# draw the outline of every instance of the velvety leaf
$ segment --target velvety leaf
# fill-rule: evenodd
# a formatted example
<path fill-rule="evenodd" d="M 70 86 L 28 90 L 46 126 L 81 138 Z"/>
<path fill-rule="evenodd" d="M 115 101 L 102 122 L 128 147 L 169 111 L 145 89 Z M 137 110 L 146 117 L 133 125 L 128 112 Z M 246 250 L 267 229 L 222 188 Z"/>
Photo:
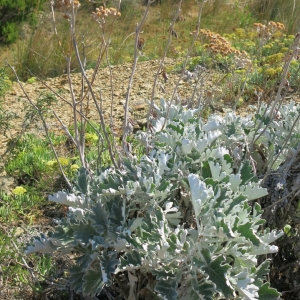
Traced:
<path fill-rule="evenodd" d="M 112 225 L 115 227 L 117 227 L 123 225 L 124 222 L 127 214 L 125 211 L 126 209 L 127 208 L 123 207 L 124 203 L 122 198 L 118 197 L 116 197 L 111 208 L 109 216 L 110 216 L 111 224 Z"/>
<path fill-rule="evenodd" d="M 140 252 L 136 251 L 137 250 L 132 250 L 132 252 L 127 252 L 125 257 L 120 257 L 120 269 L 126 268 L 127 266 L 131 265 L 134 267 L 140 267 L 142 263 L 141 258 Z"/>
<path fill-rule="evenodd" d="M 183 123 L 182 123 L 175 125 L 176 124 L 171 124 L 167 125 L 166 129 L 167 128 L 169 128 L 173 130 L 181 135 L 183 134 L 184 130 L 184 128 Z"/>
<path fill-rule="evenodd" d="M 84 247 L 80 244 L 75 247 L 75 250 L 83 254 L 80 256 L 76 256 L 74 259 L 76 263 L 76 265 L 80 266 L 82 269 L 86 269 L 89 264 L 90 264 L 92 260 L 91 255 L 92 255 L 94 251 L 93 251 L 91 246 L 87 247 Z"/>
<path fill-rule="evenodd" d="M 89 175 L 88 171 L 84 168 L 83 167 L 79 169 L 78 168 L 77 175 L 76 185 L 79 191 L 84 194 L 87 194 L 88 190 L 88 181 Z"/>
<path fill-rule="evenodd" d="M 208 280 L 204 279 L 203 279 L 199 281 L 195 278 L 193 278 L 191 283 L 194 291 L 197 295 L 199 298 L 196 299 L 210 300 L 213 299 L 213 295 L 215 294 L 216 290 L 216 285 Z"/>
<path fill-rule="evenodd" d="M 229 214 L 232 209 L 236 206 L 247 200 L 247 197 L 241 194 L 240 194 L 231 201 L 229 206 L 224 213 L 227 215 L 228 214 Z"/>
<path fill-rule="evenodd" d="M 69 280 L 71 289 L 78 293 L 82 292 L 83 288 L 83 281 L 82 279 L 85 274 L 85 272 L 81 267 L 81 266 L 74 265 L 69 268 L 70 275 Z"/>
<path fill-rule="evenodd" d="M 252 200 L 260 198 L 265 196 L 268 195 L 268 192 L 266 188 L 263 188 L 261 187 L 256 183 L 249 182 L 244 188 L 243 186 L 243 193 L 246 197 L 247 195 L 248 200 Z"/>
<path fill-rule="evenodd" d="M 56 226 L 54 234 L 53 233 L 52 238 L 54 238 L 58 240 L 62 245 L 66 245 L 70 243 L 74 243 L 74 231 L 71 226 Z"/>
<path fill-rule="evenodd" d="M 93 222 L 93 225 L 100 234 L 102 233 L 106 233 L 110 224 L 110 223 L 107 216 L 107 212 L 104 205 L 100 203 L 98 203 L 94 208 L 93 206 L 92 214 L 90 214 L 90 218 Z"/>
<path fill-rule="evenodd" d="M 270 260 L 268 259 L 267 259 L 259 266 L 255 269 L 255 281 L 252 283 L 259 287 L 261 287 L 263 284 L 263 280 L 265 280 L 266 275 L 269 274 L 270 269 L 269 268 L 270 264 Z"/>
<path fill-rule="evenodd" d="M 245 224 L 239 225 L 236 229 L 240 234 L 250 240 L 253 244 L 253 245 L 258 246 L 261 244 L 262 244 L 262 240 L 256 235 L 253 228 L 252 227 L 252 223 L 248 222 Z"/>
<path fill-rule="evenodd" d="M 257 182 L 257 178 L 255 181 L 255 177 L 253 173 L 252 168 L 249 161 L 248 160 L 243 162 L 241 169 L 240 167 L 241 179 L 241 185 L 244 185 L 247 184 L 249 181 L 254 182 L 252 181 Z"/>
<path fill-rule="evenodd" d="M 156 276 L 156 279 L 163 279 L 168 277 L 173 278 L 174 278 L 179 275 L 177 274 L 179 273 L 177 268 L 173 268 L 170 266 L 166 266 L 163 268 L 157 269 L 157 268 L 152 270 L 152 274 Z"/>
<path fill-rule="evenodd" d="M 227 271 L 231 268 L 231 266 L 225 263 L 225 259 L 222 255 L 218 256 L 214 259 L 211 258 L 210 253 L 208 249 L 202 249 L 201 252 L 203 258 L 203 262 L 198 260 L 196 262 L 194 257 L 193 262 L 193 263 L 200 265 L 202 270 L 208 275 L 210 280 L 214 283 L 216 284 L 218 290 L 219 290 L 223 293 L 226 298 L 234 297 L 234 290 L 230 283 L 228 279 Z"/>
<path fill-rule="evenodd" d="M 101 291 L 104 286 L 104 283 L 102 277 L 102 273 L 100 269 L 98 270 L 91 270 L 91 269 L 87 271 L 87 273 L 83 276 L 82 281 L 83 279 L 83 294 L 86 295 L 90 295 L 93 297 L 99 295 Z"/>
<path fill-rule="evenodd" d="M 112 274 L 114 273 L 116 268 L 119 263 L 119 261 L 117 257 L 118 254 L 116 252 L 107 254 L 107 252 L 104 252 L 100 255 L 99 259 L 100 258 L 102 274 L 103 282 L 108 286 L 110 286 L 112 284 L 112 280 L 111 275 Z"/>
<path fill-rule="evenodd" d="M 175 278 L 169 277 L 165 277 L 167 278 L 160 278 L 157 282 L 155 286 L 155 291 L 159 293 L 164 299 L 173 300 L 177 300 L 177 286 L 178 284 Z"/>
<path fill-rule="evenodd" d="M 88 244 L 93 237 L 98 234 L 94 227 L 90 224 L 85 224 L 87 223 L 80 222 L 79 224 L 73 225 L 72 224 L 72 228 L 74 231 L 74 237 L 79 241 L 85 244 Z"/>
<path fill-rule="evenodd" d="M 281 294 L 275 289 L 270 287 L 270 283 L 268 282 L 267 282 L 260 287 L 258 292 L 259 294 L 259 300 L 277 300 L 278 298 Z"/>

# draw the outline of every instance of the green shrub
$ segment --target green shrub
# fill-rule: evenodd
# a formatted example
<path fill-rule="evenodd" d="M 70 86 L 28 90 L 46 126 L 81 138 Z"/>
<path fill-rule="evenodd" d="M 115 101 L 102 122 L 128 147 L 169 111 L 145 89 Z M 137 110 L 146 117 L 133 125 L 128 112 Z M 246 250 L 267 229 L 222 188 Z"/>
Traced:
<path fill-rule="evenodd" d="M 42 4 L 46 2 L 46 0 L 13 0 L 15 1 L 0 0 L 0 43 L 4 44 L 8 44 L 16 41 L 19 35 L 20 24 L 25 21 L 33 22 L 36 21 L 36 13 L 42 8 Z"/>

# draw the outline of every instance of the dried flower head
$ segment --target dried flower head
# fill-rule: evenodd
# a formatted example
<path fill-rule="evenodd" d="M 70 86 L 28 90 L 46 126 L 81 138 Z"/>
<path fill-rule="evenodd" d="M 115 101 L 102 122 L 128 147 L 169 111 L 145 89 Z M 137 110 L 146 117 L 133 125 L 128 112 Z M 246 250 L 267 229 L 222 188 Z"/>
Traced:
<path fill-rule="evenodd" d="M 105 21 L 105 18 L 111 16 L 121 17 L 121 13 L 116 9 L 112 7 L 110 8 L 108 8 L 101 6 L 98 8 L 97 7 L 95 12 L 92 12 L 92 17 L 95 21 L 99 22 L 100 21 Z"/>
<path fill-rule="evenodd" d="M 216 54 L 220 54 L 223 56 L 233 55 L 234 57 L 234 61 L 237 68 L 241 68 L 250 67 L 252 66 L 252 63 L 247 52 L 243 50 L 244 51 L 240 51 L 234 48 L 227 39 L 226 39 L 219 34 L 211 31 L 210 30 L 201 29 L 200 34 L 206 38 L 208 40 L 209 44 L 204 47 L 208 48 L 212 53 Z"/>

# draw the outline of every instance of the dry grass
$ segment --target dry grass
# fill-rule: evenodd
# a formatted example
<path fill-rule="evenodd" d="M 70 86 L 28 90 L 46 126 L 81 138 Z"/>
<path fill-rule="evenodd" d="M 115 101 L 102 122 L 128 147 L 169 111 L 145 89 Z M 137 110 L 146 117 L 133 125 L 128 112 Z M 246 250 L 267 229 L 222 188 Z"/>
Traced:
<path fill-rule="evenodd" d="M 66 62 L 64 55 L 71 52 L 71 45 L 69 33 L 69 22 L 63 18 L 63 12 L 56 15 L 61 46 L 59 46 L 58 41 L 54 33 L 51 16 L 47 5 L 45 11 L 40 17 L 37 27 L 33 30 L 25 26 L 18 42 L 15 44 L 0 50 L 0 60 L 4 66 L 6 59 L 15 66 L 19 75 L 24 81 L 35 75 L 43 78 L 58 76 L 65 73 Z M 264 20 L 272 20 L 279 21 L 285 24 L 291 33 L 295 33 L 299 23 L 300 5 L 296 0 L 287 1 L 281 0 L 250 0 L 238 1 L 210 0 L 205 5 L 201 23 L 201 27 L 221 34 L 228 33 L 239 27 L 245 28 L 257 21 Z M 134 35 L 136 25 L 146 8 L 139 3 L 143 1 L 122 1 L 121 11 L 123 15 L 113 23 L 109 21 L 106 25 L 106 40 L 110 34 L 109 54 L 110 64 L 118 64 L 133 61 Z M 151 7 L 149 15 L 143 28 L 141 36 L 144 41 L 143 55 L 139 60 L 146 60 L 161 57 L 164 51 L 170 23 L 174 13 L 176 1 L 172 0 L 164 0 L 161 5 Z M 95 8 L 96 4 L 84 4 L 79 11 L 77 19 L 77 39 L 87 57 L 86 68 L 93 68 L 96 64 L 101 46 L 102 29 L 87 15 Z M 183 56 L 192 38 L 190 33 L 195 30 L 197 15 L 197 2 L 193 0 L 185 0 L 183 4 L 181 14 L 174 27 L 178 38 L 174 37 L 167 56 L 176 57 Z M 80 71 L 73 58 L 70 69 L 75 72 Z M 102 66 L 106 64 L 106 59 L 102 59 Z"/>

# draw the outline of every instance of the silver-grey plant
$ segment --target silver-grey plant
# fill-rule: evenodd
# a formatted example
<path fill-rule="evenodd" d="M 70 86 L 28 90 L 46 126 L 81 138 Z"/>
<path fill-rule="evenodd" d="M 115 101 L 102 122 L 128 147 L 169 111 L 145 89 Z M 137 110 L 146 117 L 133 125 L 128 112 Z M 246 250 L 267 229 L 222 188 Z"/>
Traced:
<path fill-rule="evenodd" d="M 33 244 L 27 248 L 26 254 L 41 251 L 50 253 L 57 251 L 63 255 L 75 251 L 78 255 L 73 266 L 69 269 L 71 288 L 86 295 L 98 295 L 104 287 L 114 286 L 117 275 L 123 274 L 128 282 L 127 299 L 139 299 L 141 286 L 158 299 L 263 299 L 278 299 L 279 294 L 265 279 L 269 271 L 269 260 L 258 265 L 258 256 L 277 252 L 277 247 L 271 244 L 284 233 L 263 229 L 262 209 L 254 200 L 267 195 L 267 189 L 260 187 L 260 181 L 254 172 L 255 164 L 248 146 L 252 141 L 263 142 L 277 150 L 281 137 L 276 130 L 284 131 L 283 118 L 289 118 L 286 107 L 282 107 L 281 123 L 275 120 L 267 125 L 267 129 L 263 133 L 255 127 L 259 122 L 230 113 L 224 117 L 212 116 L 205 122 L 196 116 L 200 109 L 191 110 L 181 106 L 169 105 L 162 100 L 160 109 L 155 105 L 156 117 L 152 122 L 151 133 L 138 133 L 136 138 L 149 149 L 149 153 L 139 160 L 135 157 L 123 159 L 120 171 L 111 166 L 91 174 L 83 168 L 79 170 L 72 193 L 59 192 L 48 198 L 52 201 L 69 206 L 68 215 L 57 221 L 55 232 L 35 238 Z M 300 109 L 293 106 L 292 113 Z M 296 146 L 292 138 L 290 147 Z"/>

